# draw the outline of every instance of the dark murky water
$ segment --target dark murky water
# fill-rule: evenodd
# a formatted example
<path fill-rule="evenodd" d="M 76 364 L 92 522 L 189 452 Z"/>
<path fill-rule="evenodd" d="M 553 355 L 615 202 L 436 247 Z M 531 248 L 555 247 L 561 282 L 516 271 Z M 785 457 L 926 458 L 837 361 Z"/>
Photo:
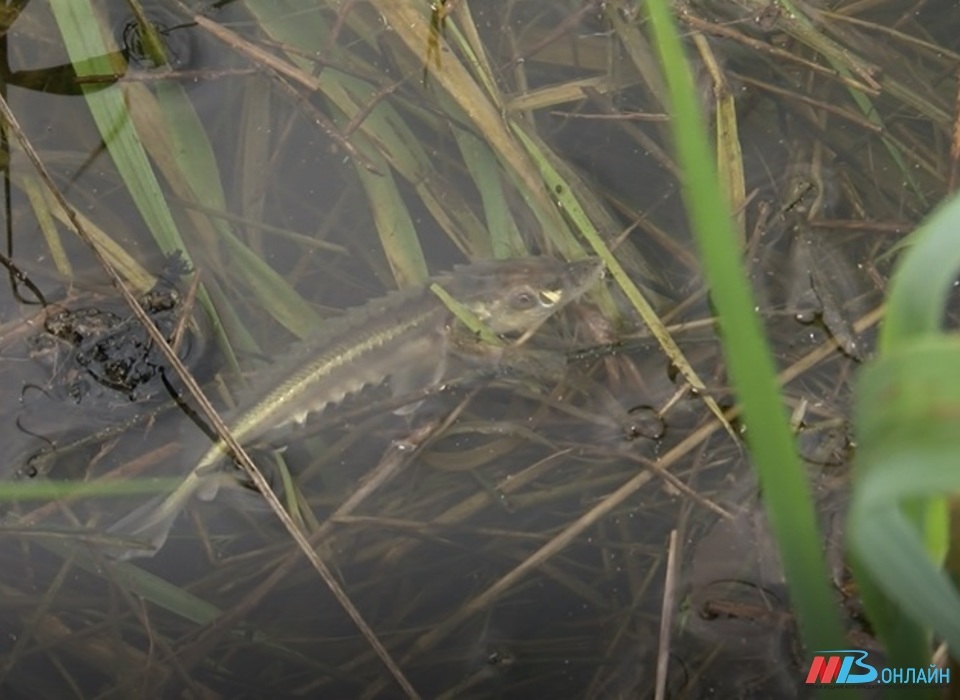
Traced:
<path fill-rule="evenodd" d="M 323 532 L 318 551 L 358 610 L 423 697 L 653 697 L 668 533 L 679 530 L 679 560 L 668 697 L 804 697 L 802 657 L 776 556 L 742 447 L 710 422 L 701 403 L 646 335 L 626 300 L 607 282 L 613 304 L 594 297 L 545 330 L 542 340 L 570 351 L 622 341 L 617 353 L 582 353 L 560 386 L 504 380 L 432 396 L 412 419 L 394 414 L 382 393 L 362 394 L 290 439 L 283 456 L 306 530 Z M 170 45 L 173 75 L 161 73 L 132 31 L 128 4 L 92 2 L 132 62 L 119 86 L 130 105 L 185 249 L 209 297 L 198 299 L 191 369 L 204 381 L 219 372 L 229 390 L 242 383 L 203 308 L 212 303 L 243 375 L 252 376 L 323 319 L 416 278 L 417 256 L 400 254 L 405 221 L 415 229 L 428 271 L 441 271 L 464 259 L 555 247 L 516 182 L 446 111 L 450 102 L 436 78 L 422 84 L 423 54 L 406 49 L 378 4 L 350 2 L 340 20 L 333 3 L 229 2 L 205 15 L 243 42 L 191 24 L 173 2 L 148 7 Z M 144 495 L 8 503 L 0 543 L 0 695 L 6 697 L 400 697 L 401 692 L 328 589 L 254 493 L 241 492 L 190 505 L 157 557 L 119 565 L 104 558 L 97 537 Z M 890 133 L 912 147 L 911 184 L 837 82 L 728 38 L 710 39 L 736 94 L 748 198 L 743 213 L 748 262 L 797 422 L 838 587 L 846 580 L 840 545 L 845 467 L 852 451 L 847 422 L 853 371 L 872 346 L 871 332 L 854 326 L 878 304 L 889 263 L 879 258 L 945 193 L 943 144 L 953 82 L 921 81 L 931 109 L 916 115 L 888 88 L 878 99 Z M 677 331 L 678 342 L 721 405 L 732 403 L 674 176 L 656 88 L 611 29 L 630 18 L 627 6 L 532 1 L 471 4 L 472 18 L 507 102 L 503 113 L 529 121 L 556 156 L 620 259 Z M 104 343 L 130 316 L 83 242 L 44 213 L 42 185 L 19 148 L 7 160 L 6 256 L 11 274 L 0 292 L 3 476 L 19 481 L 182 476 L 186 447 L 206 438 L 185 409 L 171 399 L 182 389 L 148 350 L 132 364 L 159 372 L 131 387 L 94 360 L 131 349 Z M 160 274 L 175 243 L 159 244 L 147 228 L 65 65 L 70 59 L 47 3 L 29 2 L 4 37 L 6 98 L 59 187 L 88 223 L 117 244 L 112 258 L 135 278 Z M 942 56 L 878 46 L 877 33 L 845 26 L 845 41 L 897 80 L 950 72 L 952 5 L 931 2 L 895 26 L 942 46 Z M 812 62 L 815 55 L 726 2 L 696 8 L 696 16 Z M 165 156 L 179 148 L 209 155 L 211 190 L 179 178 Z M 347 513 L 342 510 L 363 476 L 394 459 L 401 471 Z M 249 46 L 295 61 L 322 83 L 314 91 L 270 68 Z M 457 411 L 454 419 L 417 454 L 397 453 L 395 443 Z M 859 20 L 893 25 L 915 3 L 893 2 Z M 475 168 L 493 170 L 507 215 L 475 183 Z M 170 130 L 175 122 L 201 125 L 205 144 L 178 142 Z M 262 448 L 253 455 L 278 485 L 285 479 L 274 452 Z M 361 105 L 380 132 L 355 125 L 347 104 Z M 220 408 L 230 403 L 222 383 L 204 384 Z M 803 364 L 832 337 L 843 347 Z M 497 225 L 507 232 L 499 243 L 476 234 Z M 189 275 L 175 284 L 180 304 L 189 293 Z M 388 160 L 405 141 L 418 147 Z"/>

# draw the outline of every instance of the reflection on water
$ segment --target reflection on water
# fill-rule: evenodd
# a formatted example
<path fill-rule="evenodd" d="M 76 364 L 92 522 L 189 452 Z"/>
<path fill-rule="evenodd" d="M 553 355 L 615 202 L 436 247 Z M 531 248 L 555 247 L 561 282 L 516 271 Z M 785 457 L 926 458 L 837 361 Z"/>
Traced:
<path fill-rule="evenodd" d="M 466 259 L 576 250 L 578 211 L 556 206 L 569 191 L 674 331 L 677 342 L 720 405 L 735 405 L 681 204 L 661 85 L 643 23 L 623 3 L 448 2 L 438 68 L 422 81 L 430 17 L 418 3 L 226 3 L 195 19 L 173 2 L 155 1 L 147 15 L 164 17 L 161 36 L 196 43 L 188 61 L 172 46 L 173 72 L 123 70 L 58 89 L 45 67 L 70 64 L 50 3 L 31 3 L 5 24 L 8 99 L 54 178 L 127 278 L 147 290 L 164 254 L 183 248 L 203 284 L 194 312 L 209 359 L 190 369 L 216 371 L 221 380 L 204 384 L 218 407 L 295 341 L 354 306 Z M 349 598 L 414 688 L 424 697 L 653 697 L 668 533 L 677 528 L 682 543 L 666 681 L 667 697 L 803 697 L 804 658 L 744 447 L 719 428 L 643 327 L 626 298 L 610 283 L 545 328 L 538 341 L 572 358 L 559 381 L 504 378 L 459 384 L 422 396 L 413 416 L 399 415 L 387 391 L 364 394 L 254 456 Z M 746 188 L 738 207 L 749 268 L 819 506 L 835 582 L 843 591 L 842 512 L 852 437 L 848 427 L 851 379 L 873 343 L 870 317 L 890 271 L 883 255 L 946 192 L 951 94 L 942 78 L 955 68 L 951 4 L 893 2 L 804 8 L 853 56 L 877 67 L 841 79 L 823 55 L 796 37 L 783 16 L 745 13 L 746 3 L 701 3 L 680 19 L 710 39 L 691 53 L 703 65 L 711 52 L 734 92 Z M 105 527 L 146 498 L 135 494 L 5 503 L 0 538 L 0 696 L 5 698 L 114 697 L 403 697 L 383 662 L 256 494 L 238 489 L 231 498 L 189 504 L 161 554 L 137 567 L 103 558 Z M 174 407 L 154 352 L 113 292 L 90 293 L 104 278 L 16 149 L 9 158 L 6 256 L 17 271 L 0 291 L 0 357 L 5 473 L 24 481 L 153 478 L 183 473 L 187 446 L 206 439 L 182 407 Z M 63 96 L 94 84 L 130 107 L 129 127 L 135 129 L 178 240 L 158 235 L 83 100 Z M 104 37 L 129 35 L 128 4 L 97 4 Z M 705 114 L 714 113 L 710 71 L 700 69 Z M 540 182 L 547 162 L 565 184 Z M 850 90 L 877 107 L 865 116 Z M 535 165 L 529 143 L 549 156 Z M 407 36 L 422 16 L 426 34 Z"/>

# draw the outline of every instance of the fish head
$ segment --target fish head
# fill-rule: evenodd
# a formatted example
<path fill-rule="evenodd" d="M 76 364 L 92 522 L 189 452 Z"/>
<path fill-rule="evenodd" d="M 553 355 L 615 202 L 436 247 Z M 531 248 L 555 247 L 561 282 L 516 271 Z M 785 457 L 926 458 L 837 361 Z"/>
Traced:
<path fill-rule="evenodd" d="M 457 268 L 452 275 L 449 292 L 496 334 L 522 333 L 534 328 L 592 287 L 601 276 L 603 264 L 595 258 L 572 262 L 564 262 L 550 256 L 535 256 L 508 260 L 485 261 Z"/>

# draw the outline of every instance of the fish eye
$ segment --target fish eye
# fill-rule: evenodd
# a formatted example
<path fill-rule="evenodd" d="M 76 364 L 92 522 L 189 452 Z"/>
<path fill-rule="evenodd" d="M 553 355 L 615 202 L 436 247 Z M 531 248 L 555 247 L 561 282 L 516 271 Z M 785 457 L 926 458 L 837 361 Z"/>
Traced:
<path fill-rule="evenodd" d="M 528 289 L 522 289 L 514 294 L 511 300 L 511 304 L 515 309 L 522 310 L 529 309 L 536 305 L 537 299 L 534 293 Z"/>

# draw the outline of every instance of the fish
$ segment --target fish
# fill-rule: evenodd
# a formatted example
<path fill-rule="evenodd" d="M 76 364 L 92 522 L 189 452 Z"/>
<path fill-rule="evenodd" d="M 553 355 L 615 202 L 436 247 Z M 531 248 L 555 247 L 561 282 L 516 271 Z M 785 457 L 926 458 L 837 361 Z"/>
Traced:
<path fill-rule="evenodd" d="M 309 417 L 366 388 L 388 382 L 396 397 L 437 386 L 450 378 L 451 366 L 495 365 L 503 360 L 504 350 L 481 340 L 431 288 L 435 284 L 497 336 L 528 336 L 550 317 L 590 289 L 602 275 L 603 266 L 595 257 L 568 263 L 551 256 L 532 256 L 514 259 L 484 260 L 461 266 L 429 279 L 423 286 L 402 290 L 373 300 L 323 324 L 317 334 L 298 343 L 253 381 L 251 389 L 240 392 L 236 409 L 226 414 L 223 420 L 238 443 L 246 445 L 288 426 L 303 424 Z M 193 496 L 211 501 L 224 479 L 219 467 L 232 453 L 221 438 L 207 447 L 175 491 L 161 495 L 111 525 L 107 534 L 143 541 L 148 547 L 132 547 L 109 552 L 116 560 L 153 555 L 163 547 L 176 518 Z"/>

